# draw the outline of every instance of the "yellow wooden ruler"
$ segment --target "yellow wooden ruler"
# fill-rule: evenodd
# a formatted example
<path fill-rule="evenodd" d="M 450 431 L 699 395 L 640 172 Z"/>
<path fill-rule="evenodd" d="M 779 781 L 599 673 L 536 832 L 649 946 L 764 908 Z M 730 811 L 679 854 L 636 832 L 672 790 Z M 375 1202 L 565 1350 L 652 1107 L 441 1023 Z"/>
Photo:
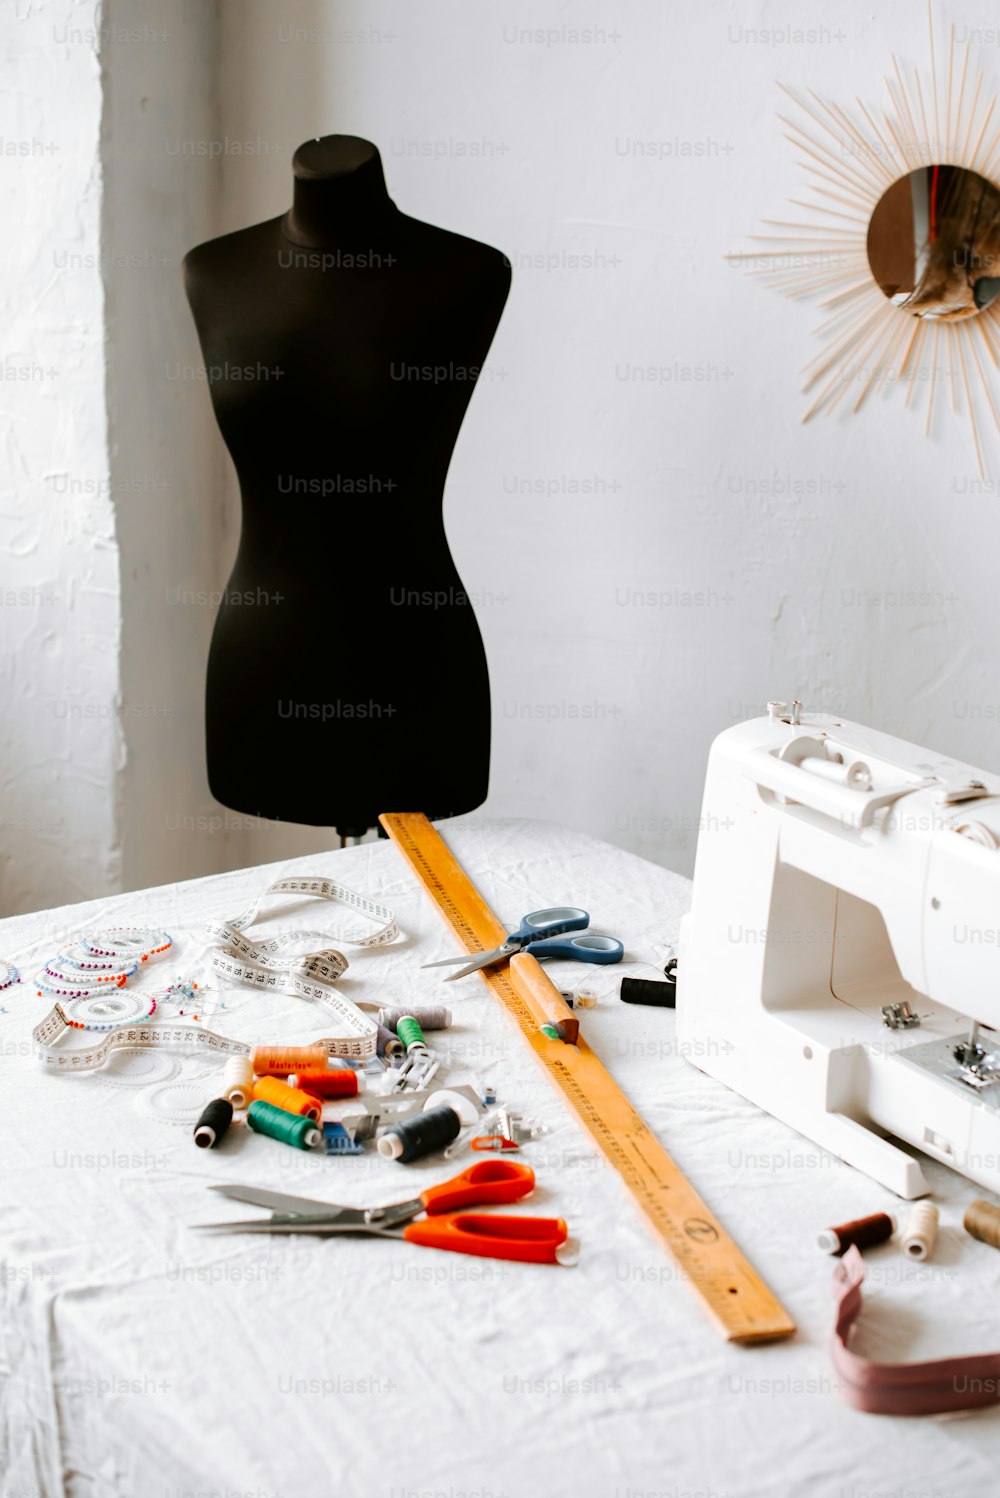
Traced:
<path fill-rule="evenodd" d="M 563 1094 L 567 1104 L 622 1179 L 651 1228 L 677 1262 L 720 1333 L 729 1341 L 745 1343 L 779 1339 L 792 1335 L 795 1324 L 658 1141 L 582 1037 L 571 1043 L 546 1037 L 540 1029 L 543 1022 L 566 1022 L 570 1035 L 577 1019 L 535 959 L 522 953 L 505 966 L 486 968 L 480 974 L 520 1029 L 536 1057 Z M 379 820 L 467 952 L 486 951 L 500 944 L 507 934 L 430 822 L 421 814 L 386 813 Z"/>

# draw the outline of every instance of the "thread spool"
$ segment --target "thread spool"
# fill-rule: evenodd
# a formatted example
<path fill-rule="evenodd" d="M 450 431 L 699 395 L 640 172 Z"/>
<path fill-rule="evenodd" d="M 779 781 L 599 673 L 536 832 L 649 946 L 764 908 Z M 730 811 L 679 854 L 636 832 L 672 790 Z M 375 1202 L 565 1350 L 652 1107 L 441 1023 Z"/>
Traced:
<path fill-rule="evenodd" d="M 376 1053 L 379 1058 L 388 1059 L 402 1055 L 404 1049 L 402 1043 L 395 1034 L 383 1025 L 379 1023 L 377 1032 Z"/>
<path fill-rule="evenodd" d="M 248 1109 L 247 1122 L 251 1129 L 286 1144 L 304 1150 L 312 1148 L 322 1139 L 321 1131 L 312 1118 L 305 1116 L 296 1116 L 266 1101 L 254 1100 Z"/>
<path fill-rule="evenodd" d="M 451 1106 L 441 1106 L 392 1126 L 379 1136 L 377 1149 L 384 1156 L 406 1163 L 443 1149 L 457 1137 L 462 1127 L 458 1113 Z"/>
<path fill-rule="evenodd" d="M 253 1096 L 255 1101 L 267 1102 L 291 1114 L 310 1117 L 317 1123 L 322 1119 L 322 1100 L 298 1088 L 292 1087 L 272 1076 L 259 1077 L 254 1085 Z"/>
<path fill-rule="evenodd" d="M 463 1094 L 443 1087 L 427 1098 L 422 1111 L 426 1112 L 444 1106 L 450 1106 L 458 1114 L 463 1127 L 468 1127 L 478 1122 L 481 1116 L 476 1104 Z"/>
<path fill-rule="evenodd" d="M 320 1071 L 302 1071 L 288 1075 L 288 1083 L 290 1087 L 300 1089 L 316 1098 L 347 1098 L 356 1096 L 366 1088 L 366 1078 L 364 1073 L 359 1074 L 349 1069 Z"/>
<path fill-rule="evenodd" d="M 968 1205 L 962 1221 L 966 1231 L 978 1240 L 994 1248 L 1000 1248 L 1000 1208 L 993 1204 L 982 1199 L 975 1199 Z"/>
<path fill-rule="evenodd" d="M 879 1244 L 888 1240 L 895 1230 L 895 1220 L 887 1213 L 877 1213 L 823 1231 L 818 1236 L 818 1246 L 826 1253 L 840 1257 L 852 1246 L 857 1246 L 859 1250 Z"/>
<path fill-rule="evenodd" d="M 251 1059 L 254 1072 L 259 1076 L 268 1075 L 282 1076 L 301 1069 L 325 1069 L 329 1054 L 324 1046 L 309 1046 L 307 1047 L 257 1047 L 252 1051 Z"/>
<path fill-rule="evenodd" d="M 242 1110 L 247 1107 L 253 1093 L 254 1071 L 251 1059 L 246 1056 L 232 1056 L 226 1062 L 223 1073 L 223 1095 L 231 1104 L 234 1109 Z"/>
<path fill-rule="evenodd" d="M 902 1248 L 905 1255 L 916 1260 L 923 1260 L 929 1257 L 933 1250 L 938 1230 L 939 1216 L 938 1210 L 932 1203 L 920 1202 L 915 1204 L 908 1216 L 902 1236 Z"/>
<path fill-rule="evenodd" d="M 210 1102 L 202 1112 L 195 1126 L 194 1133 L 195 1144 L 201 1148 L 211 1148 L 221 1140 L 230 1126 L 233 1116 L 233 1105 L 226 1097 L 220 1097 Z"/>
<path fill-rule="evenodd" d="M 416 1052 L 426 1052 L 428 1048 L 419 1021 L 410 1014 L 405 1014 L 398 1019 L 396 1026 L 396 1032 L 399 1040 L 405 1049 L 408 1056 Z"/>
<path fill-rule="evenodd" d="M 398 1008 L 381 1008 L 377 1017 L 380 1024 L 391 1030 L 395 1030 L 400 1019 L 410 1017 L 416 1020 L 425 1032 L 449 1028 L 451 1024 L 451 1012 L 446 1006 L 416 1006 L 408 1009 Z"/>

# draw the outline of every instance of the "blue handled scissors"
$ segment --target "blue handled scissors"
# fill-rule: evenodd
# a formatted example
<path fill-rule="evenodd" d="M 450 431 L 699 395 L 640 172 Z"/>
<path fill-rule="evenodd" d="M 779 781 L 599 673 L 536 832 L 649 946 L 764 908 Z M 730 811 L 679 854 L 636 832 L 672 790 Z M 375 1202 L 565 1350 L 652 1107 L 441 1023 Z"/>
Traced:
<path fill-rule="evenodd" d="M 532 912 L 524 916 L 518 929 L 509 935 L 500 947 L 478 955 L 470 961 L 468 953 L 423 965 L 428 968 L 464 964 L 459 971 L 448 975 L 445 981 L 452 981 L 506 960 L 516 953 L 526 951 L 540 960 L 547 958 L 562 958 L 598 964 L 608 964 L 620 961 L 624 953 L 623 943 L 614 938 L 591 934 L 571 937 L 567 942 L 555 939 L 568 932 L 584 930 L 589 924 L 589 913 L 577 907 L 554 907 Z"/>

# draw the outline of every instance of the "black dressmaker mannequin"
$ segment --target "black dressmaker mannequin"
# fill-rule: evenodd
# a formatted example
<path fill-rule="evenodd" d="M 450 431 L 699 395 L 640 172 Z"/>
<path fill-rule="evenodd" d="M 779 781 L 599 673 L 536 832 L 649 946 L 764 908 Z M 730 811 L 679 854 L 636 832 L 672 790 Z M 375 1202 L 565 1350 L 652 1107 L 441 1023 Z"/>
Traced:
<path fill-rule="evenodd" d="M 460 426 L 509 292 L 510 267 L 498 250 L 404 216 L 388 198 L 378 149 L 355 136 L 333 136 L 305 143 L 294 155 L 294 206 L 286 215 L 201 245 L 184 259 L 185 284 L 204 356 L 215 414 L 239 477 L 244 517 L 239 550 L 214 630 L 208 665 L 206 726 L 209 784 L 219 802 L 250 814 L 336 828 L 343 837 L 361 835 L 387 809 L 412 809 L 443 817 L 476 808 L 487 796 L 490 744 L 489 678 L 479 628 L 448 548 L 441 512 L 444 480 Z"/>

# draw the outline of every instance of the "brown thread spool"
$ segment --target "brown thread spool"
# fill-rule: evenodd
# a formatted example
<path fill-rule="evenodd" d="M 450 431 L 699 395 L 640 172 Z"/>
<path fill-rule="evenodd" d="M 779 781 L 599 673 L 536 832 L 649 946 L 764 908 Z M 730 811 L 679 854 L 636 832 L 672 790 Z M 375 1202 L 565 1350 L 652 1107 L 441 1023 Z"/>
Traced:
<path fill-rule="evenodd" d="M 311 1069 L 324 1070 L 328 1063 L 328 1052 L 324 1046 L 304 1047 L 255 1047 L 251 1056 L 254 1072 L 258 1075 L 286 1075 L 294 1071 Z"/>
<path fill-rule="evenodd" d="M 322 1104 L 321 1100 L 300 1089 L 291 1087 L 272 1076 L 265 1076 L 258 1079 L 254 1086 L 254 1100 L 267 1102 L 292 1114 L 309 1117 L 318 1123 L 322 1117 Z"/>
<path fill-rule="evenodd" d="M 862 1249 L 887 1241 L 895 1230 L 895 1220 L 887 1213 L 877 1213 L 823 1231 L 818 1236 L 818 1245 L 824 1252 L 840 1257 L 852 1246 Z"/>
<path fill-rule="evenodd" d="M 982 1199 L 974 1199 L 967 1208 L 963 1220 L 964 1229 L 976 1239 L 994 1248 L 1000 1248 L 1000 1208 Z"/>

